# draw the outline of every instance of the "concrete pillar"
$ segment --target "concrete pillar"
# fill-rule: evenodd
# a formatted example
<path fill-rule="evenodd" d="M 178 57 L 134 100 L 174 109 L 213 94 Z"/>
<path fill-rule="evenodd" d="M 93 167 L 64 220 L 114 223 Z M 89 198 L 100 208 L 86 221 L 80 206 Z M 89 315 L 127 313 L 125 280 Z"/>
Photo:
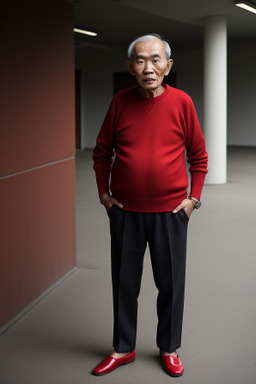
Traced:
<path fill-rule="evenodd" d="M 207 150 L 209 155 L 209 172 L 206 179 L 206 184 L 221 184 L 226 183 L 227 179 L 227 24 L 225 16 L 211 16 L 205 18 L 204 33 L 204 133 L 206 141 Z"/>

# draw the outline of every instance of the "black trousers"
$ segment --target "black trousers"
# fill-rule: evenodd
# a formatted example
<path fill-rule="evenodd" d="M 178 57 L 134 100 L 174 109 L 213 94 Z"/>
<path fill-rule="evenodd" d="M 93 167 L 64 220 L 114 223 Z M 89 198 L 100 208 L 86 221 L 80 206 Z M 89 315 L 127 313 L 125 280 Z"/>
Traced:
<path fill-rule="evenodd" d="M 186 247 L 188 218 L 184 210 L 174 214 L 170 212 L 166 213 L 141 213 L 124 211 L 113 205 L 109 211 L 111 238 L 111 252 L 114 318 L 113 346 L 117 352 L 129 352 L 134 350 L 136 343 L 138 298 L 140 290 L 144 255 L 147 244 L 149 248 L 155 284 L 158 290 L 157 307 L 158 320 L 157 335 L 157 346 L 162 350 L 170 353 L 180 347 L 181 341 L 184 302 Z"/>

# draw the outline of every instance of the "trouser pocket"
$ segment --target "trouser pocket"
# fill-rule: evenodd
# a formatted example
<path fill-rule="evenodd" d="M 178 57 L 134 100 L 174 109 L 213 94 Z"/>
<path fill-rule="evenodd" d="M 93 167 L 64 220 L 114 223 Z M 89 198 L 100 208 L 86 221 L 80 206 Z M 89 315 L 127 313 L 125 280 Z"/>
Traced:
<path fill-rule="evenodd" d="M 115 214 L 118 209 L 118 208 L 117 206 L 113 204 L 110 208 L 107 213 L 109 218 L 112 218 Z"/>

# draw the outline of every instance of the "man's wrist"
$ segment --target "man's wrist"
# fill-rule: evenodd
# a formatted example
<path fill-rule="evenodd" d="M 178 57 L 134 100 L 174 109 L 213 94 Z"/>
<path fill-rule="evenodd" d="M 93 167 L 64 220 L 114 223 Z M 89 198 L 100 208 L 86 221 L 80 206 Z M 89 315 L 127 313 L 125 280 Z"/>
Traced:
<path fill-rule="evenodd" d="M 189 196 L 188 199 L 192 201 L 191 202 L 195 205 L 194 206 L 195 209 L 199 209 L 200 208 L 202 204 L 201 201 L 196 198 L 192 196 Z"/>
<path fill-rule="evenodd" d="M 200 201 L 196 198 L 192 196 L 189 196 L 188 198 L 193 201 L 196 202 Z"/>
<path fill-rule="evenodd" d="M 107 193 L 102 194 L 100 197 L 99 196 L 101 204 L 104 204 L 104 201 L 109 200 L 107 199 L 111 196 Z"/>
<path fill-rule="evenodd" d="M 105 197 L 109 197 L 110 196 L 109 193 L 103 193 L 105 194 L 101 194 L 100 197 L 99 195 L 100 199 Z"/>

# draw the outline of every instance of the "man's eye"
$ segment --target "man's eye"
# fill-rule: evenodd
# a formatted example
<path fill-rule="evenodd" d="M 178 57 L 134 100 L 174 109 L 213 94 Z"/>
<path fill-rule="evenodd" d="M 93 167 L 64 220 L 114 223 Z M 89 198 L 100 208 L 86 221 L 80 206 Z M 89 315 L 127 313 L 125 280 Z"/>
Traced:
<path fill-rule="evenodd" d="M 154 63 L 158 63 L 159 61 L 160 60 L 156 59 L 152 61 L 154 61 Z"/>
<path fill-rule="evenodd" d="M 144 61 L 140 60 L 136 62 L 139 64 L 142 64 L 143 62 Z"/>

